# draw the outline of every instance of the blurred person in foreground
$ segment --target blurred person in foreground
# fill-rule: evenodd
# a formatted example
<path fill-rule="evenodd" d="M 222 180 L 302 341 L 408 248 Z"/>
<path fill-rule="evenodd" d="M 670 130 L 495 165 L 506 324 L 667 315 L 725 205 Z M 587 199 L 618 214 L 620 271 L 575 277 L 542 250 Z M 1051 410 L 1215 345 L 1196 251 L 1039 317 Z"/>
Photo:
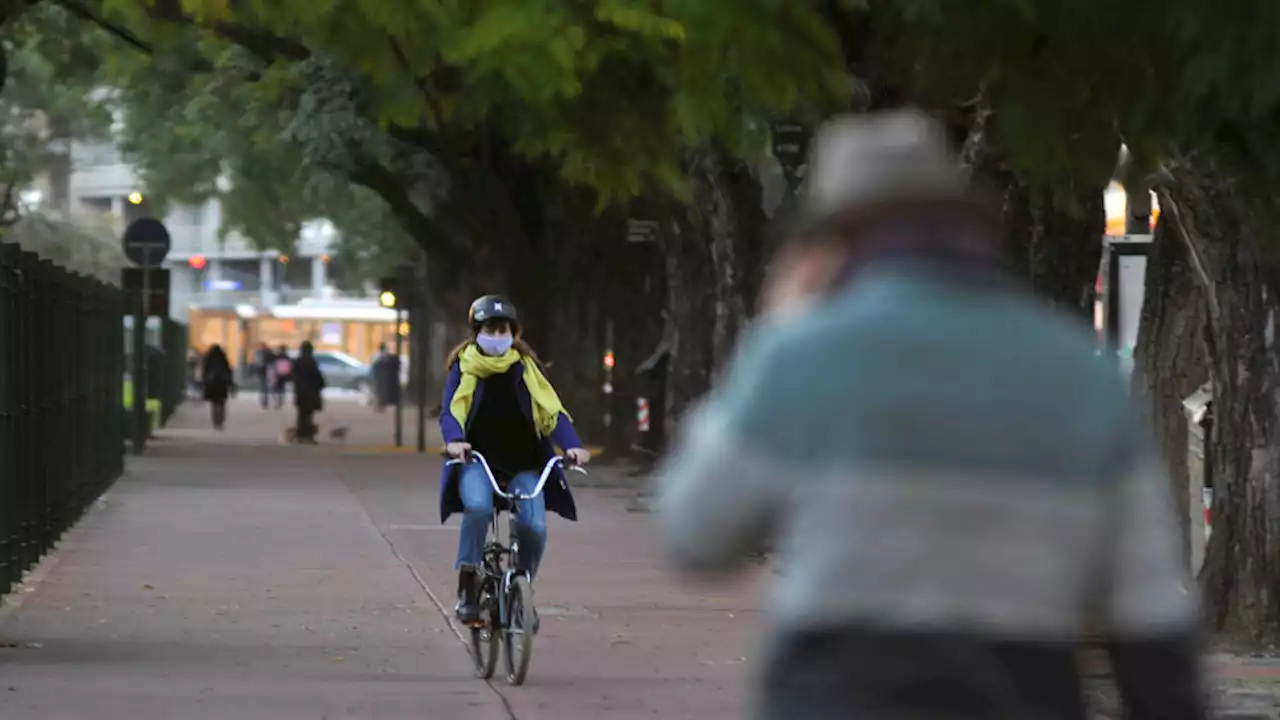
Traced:
<path fill-rule="evenodd" d="M 802 211 L 773 267 L 763 317 L 745 339 L 723 382 L 691 418 L 677 452 L 661 472 L 658 513 L 669 552 L 684 568 L 708 574 L 731 569 L 761 543 L 777 543 L 781 570 L 762 669 L 758 717 L 776 719 L 1085 718 L 1078 658 L 1084 632 L 1095 632 L 1105 642 L 1130 718 L 1202 719 L 1194 600 L 1186 589 L 1169 481 L 1114 367 L 1096 357 L 1089 327 L 1046 308 L 997 269 L 995 214 L 969 197 L 940 127 L 922 114 L 902 112 L 837 119 L 818 132 Z"/>

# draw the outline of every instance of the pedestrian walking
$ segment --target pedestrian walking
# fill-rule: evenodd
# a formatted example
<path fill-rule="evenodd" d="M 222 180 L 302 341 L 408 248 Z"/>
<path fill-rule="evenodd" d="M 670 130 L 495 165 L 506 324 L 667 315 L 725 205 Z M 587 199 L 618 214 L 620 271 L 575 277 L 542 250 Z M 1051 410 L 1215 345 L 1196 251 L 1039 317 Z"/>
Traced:
<path fill-rule="evenodd" d="M 234 372 L 226 354 L 219 344 L 213 344 L 204 357 L 202 368 L 202 378 L 204 399 L 210 403 L 212 424 L 219 431 L 223 430 L 226 418 L 226 402 L 234 388 Z"/>
<path fill-rule="evenodd" d="M 293 362 L 291 375 L 294 388 L 294 399 L 297 412 L 296 437 L 298 442 L 304 444 L 316 444 L 315 438 L 317 429 L 314 423 L 314 415 L 323 409 L 323 390 L 327 384 L 314 357 L 314 346 L 308 341 L 301 344 L 298 358 Z"/>
<path fill-rule="evenodd" d="M 285 395 L 293 373 L 293 363 L 289 355 L 287 346 L 281 344 L 274 356 L 271 377 L 271 385 L 274 397 L 274 406 L 278 410 L 283 408 Z"/>
<path fill-rule="evenodd" d="M 916 112 L 835 119 L 817 134 L 801 211 L 771 272 L 765 317 L 749 332 L 723 382 L 686 422 L 677 452 L 662 470 L 657 508 L 667 548 L 682 567 L 705 573 L 730 569 L 761 544 L 778 548 L 781 575 L 762 664 L 758 718 L 832 719 L 1085 718 L 1077 656 L 1081 636 L 1089 630 L 1105 641 L 1130 719 L 1203 720 L 1193 588 L 1186 587 L 1169 481 L 1151 438 L 1127 399 L 1127 388 L 1113 367 L 1096 359 L 1090 327 L 1049 310 L 996 267 L 997 214 L 969 197 L 940 125 Z"/>
<path fill-rule="evenodd" d="M 387 406 L 397 405 L 401 392 L 400 379 L 400 358 L 387 352 L 385 343 L 379 345 L 371 367 L 373 378 L 376 412 L 383 412 Z"/>
<path fill-rule="evenodd" d="M 272 375 L 276 358 L 275 354 L 266 343 L 261 343 L 255 354 L 255 359 L 253 369 L 259 384 L 259 398 L 262 409 L 269 409 L 272 392 Z"/>

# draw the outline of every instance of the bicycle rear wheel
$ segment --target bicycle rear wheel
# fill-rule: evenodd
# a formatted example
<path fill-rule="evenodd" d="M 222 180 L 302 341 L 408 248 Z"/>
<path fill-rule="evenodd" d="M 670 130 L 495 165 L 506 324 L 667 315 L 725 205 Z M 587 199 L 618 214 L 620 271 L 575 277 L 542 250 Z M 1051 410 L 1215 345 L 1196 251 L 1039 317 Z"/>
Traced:
<path fill-rule="evenodd" d="M 503 628 L 504 654 L 508 682 L 513 685 L 521 685 L 525 680 L 532 653 L 535 623 L 535 619 L 532 589 L 528 579 L 522 575 L 516 575 L 507 590 L 507 625 Z"/>
<path fill-rule="evenodd" d="M 487 583 L 481 591 L 479 603 L 481 624 L 470 626 L 470 647 L 476 677 L 487 680 L 492 677 L 496 669 L 499 645 L 499 623 L 496 600 L 490 592 L 490 587 Z"/>

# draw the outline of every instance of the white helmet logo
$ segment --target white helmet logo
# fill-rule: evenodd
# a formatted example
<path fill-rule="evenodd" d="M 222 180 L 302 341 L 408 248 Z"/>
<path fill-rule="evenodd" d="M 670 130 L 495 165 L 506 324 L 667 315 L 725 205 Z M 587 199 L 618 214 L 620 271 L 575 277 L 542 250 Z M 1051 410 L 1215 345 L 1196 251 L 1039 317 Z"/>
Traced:
<path fill-rule="evenodd" d="M 502 311 L 503 307 L 502 303 L 498 302 L 497 301 L 494 305 L 495 312 L 496 311 Z"/>

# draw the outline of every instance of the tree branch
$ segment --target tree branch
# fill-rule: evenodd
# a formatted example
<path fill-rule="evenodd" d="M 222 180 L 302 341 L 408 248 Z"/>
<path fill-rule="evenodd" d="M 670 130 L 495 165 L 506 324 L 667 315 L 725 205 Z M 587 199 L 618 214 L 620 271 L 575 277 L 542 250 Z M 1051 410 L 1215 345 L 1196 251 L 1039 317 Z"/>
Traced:
<path fill-rule="evenodd" d="M 464 258 L 465 249 L 451 240 L 442 223 L 423 212 L 411 198 L 404 185 L 403 179 L 381 164 L 363 159 L 346 173 L 350 180 L 375 192 L 387 203 L 394 215 L 417 244 L 432 257 L 450 264 L 460 264 Z"/>
<path fill-rule="evenodd" d="M 154 55 L 154 50 L 152 46 L 126 27 L 116 24 L 97 14 L 75 0 L 54 0 L 56 4 L 74 16 L 90 23 L 121 40 L 140 52 L 149 56 Z"/>
<path fill-rule="evenodd" d="M 148 11 L 148 15 L 154 19 L 179 24 L 184 24 L 208 31 L 221 38 L 243 47 L 269 62 L 279 59 L 299 61 L 310 58 L 312 54 L 311 50 L 301 42 L 260 29 L 229 21 L 219 20 L 203 24 L 183 11 L 180 0 L 158 0 Z"/>

